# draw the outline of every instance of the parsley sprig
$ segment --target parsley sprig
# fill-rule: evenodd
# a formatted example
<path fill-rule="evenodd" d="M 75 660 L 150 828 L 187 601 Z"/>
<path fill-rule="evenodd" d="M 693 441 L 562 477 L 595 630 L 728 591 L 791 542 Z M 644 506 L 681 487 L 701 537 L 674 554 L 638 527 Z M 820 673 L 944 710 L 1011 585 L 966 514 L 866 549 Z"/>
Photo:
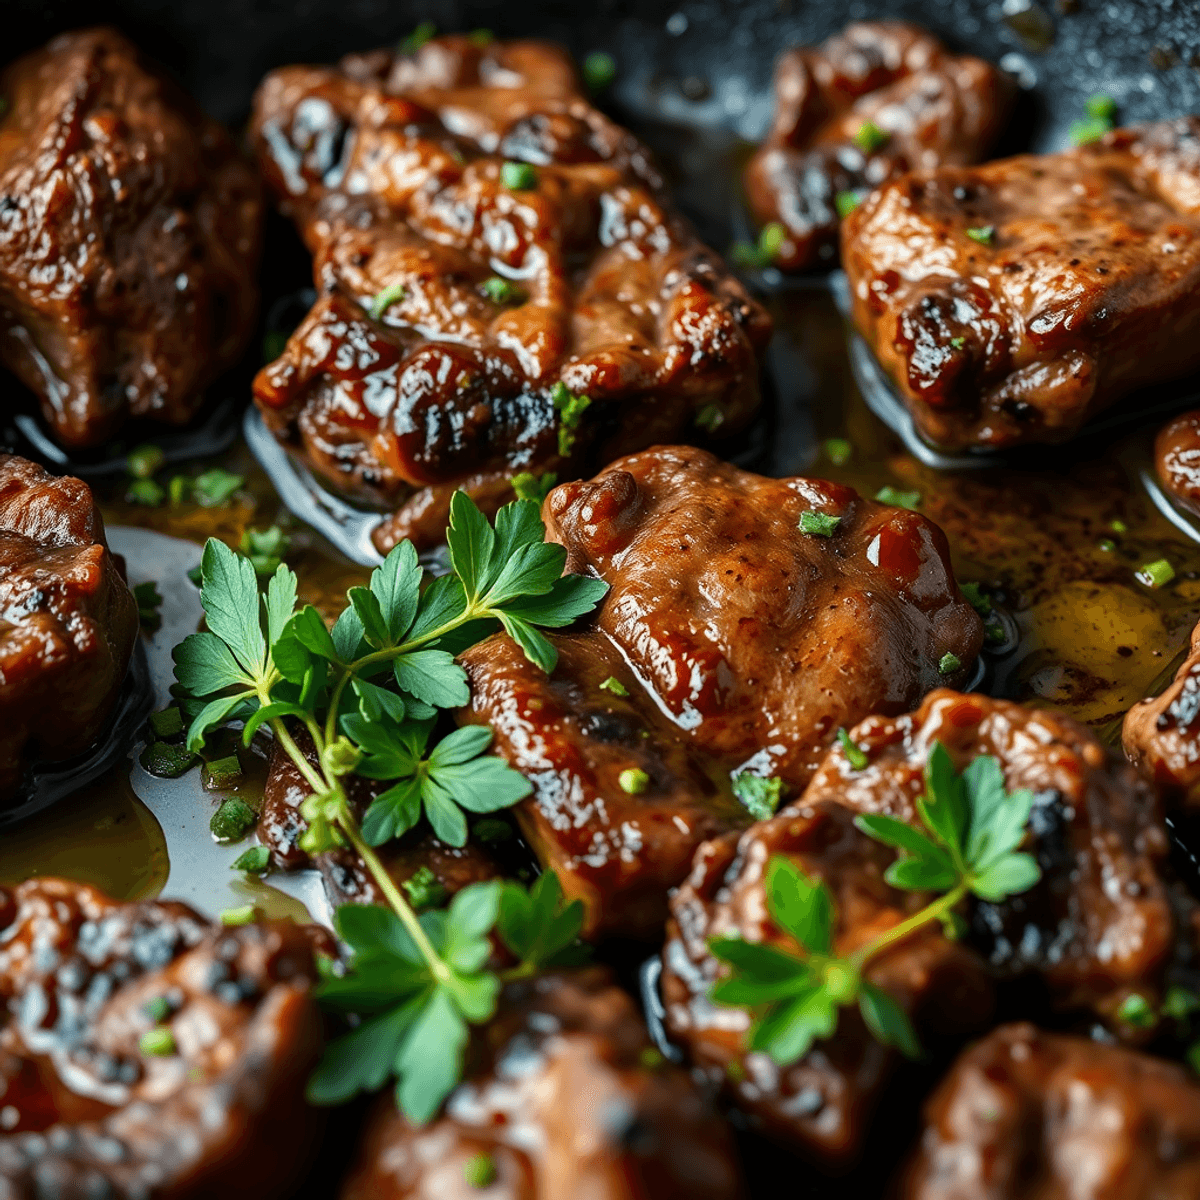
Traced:
<path fill-rule="evenodd" d="M 803 1058 L 815 1041 L 829 1037 L 837 1027 L 839 1008 L 856 1005 L 868 1029 L 878 1040 L 916 1058 L 921 1050 L 906 1013 L 888 993 L 866 979 L 866 968 L 873 959 L 933 921 L 940 921 L 949 936 L 956 936 L 960 922 L 956 909 L 969 894 L 993 903 L 1030 889 L 1041 876 L 1032 856 L 1019 850 L 1035 797 L 1028 790 L 1006 793 L 1000 762 L 989 756 L 976 757 L 959 775 L 943 745 L 934 745 L 926 769 L 924 794 L 916 801 L 920 826 L 881 814 L 860 815 L 854 822 L 861 832 L 901 852 L 885 873 L 886 882 L 899 889 L 935 893 L 934 897 L 921 909 L 843 957 L 834 951 L 835 908 L 824 882 L 810 879 L 786 857 L 774 856 L 768 864 L 765 877 L 767 908 L 774 922 L 797 943 L 799 954 L 779 946 L 720 937 L 709 942 L 713 955 L 733 968 L 712 987 L 711 997 L 720 1004 L 750 1008 L 757 1016 L 747 1036 L 746 1049 L 765 1052 L 782 1067 Z"/>

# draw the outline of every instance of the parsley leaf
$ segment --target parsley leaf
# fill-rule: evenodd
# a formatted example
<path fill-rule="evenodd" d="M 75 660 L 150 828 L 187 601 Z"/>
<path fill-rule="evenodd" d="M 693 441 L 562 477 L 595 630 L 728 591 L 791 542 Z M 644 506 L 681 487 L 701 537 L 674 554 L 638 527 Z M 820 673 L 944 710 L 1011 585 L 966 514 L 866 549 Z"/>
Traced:
<path fill-rule="evenodd" d="M 764 820 L 774 815 L 780 803 L 783 780 L 775 776 L 764 778 L 743 770 L 732 778 L 732 787 L 734 794 L 756 820 Z"/>

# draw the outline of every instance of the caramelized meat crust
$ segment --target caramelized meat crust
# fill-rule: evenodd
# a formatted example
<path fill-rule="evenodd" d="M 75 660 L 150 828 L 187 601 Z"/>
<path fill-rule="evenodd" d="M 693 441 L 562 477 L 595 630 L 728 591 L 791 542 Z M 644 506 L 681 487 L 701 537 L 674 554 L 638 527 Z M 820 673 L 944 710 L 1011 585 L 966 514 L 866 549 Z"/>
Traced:
<path fill-rule="evenodd" d="M 88 749 L 99 735 L 124 679 L 138 630 L 137 606 L 105 541 L 103 521 L 88 487 L 78 479 L 55 477 L 27 460 L 0 454 L 0 803 L 17 791 L 25 768 L 36 761 L 67 759 Z"/>
<path fill-rule="evenodd" d="M 909 170 L 979 162 L 1002 129 L 1015 90 L 1009 77 L 980 58 L 951 55 L 934 36 L 905 22 L 855 22 L 817 48 L 790 49 L 778 61 L 775 73 L 775 116 L 769 135 L 747 166 L 743 183 L 757 223 L 782 222 L 787 237 L 773 264 L 784 270 L 798 270 L 835 257 L 838 225 L 837 195 L 866 191 Z"/>
<path fill-rule="evenodd" d="M 982 642 L 982 623 L 956 587 L 943 533 L 918 513 L 863 500 L 851 488 L 815 479 L 763 479 L 692 448 L 662 447 L 616 462 L 592 481 L 560 485 L 545 500 L 547 537 L 566 546 L 568 571 L 599 576 L 612 586 L 587 631 L 555 637 L 561 662 L 549 679 L 505 636 L 494 637 L 462 655 L 474 693 L 464 719 L 494 726 L 497 750 L 532 781 L 535 793 L 517 809 L 518 819 L 540 859 L 557 871 L 567 892 L 587 901 L 590 929 L 652 935 L 664 920 L 666 891 L 682 880 L 701 841 L 747 822 L 746 810 L 731 794 L 732 773 L 777 776 L 796 794 L 805 785 L 838 729 L 873 711 L 902 712 L 938 683 L 944 655 L 955 655 L 959 680 L 967 674 Z M 829 537 L 801 532 L 799 521 L 805 511 L 837 518 Z M 620 781 L 629 768 L 646 772 L 646 787 L 630 792 Z M 611 676 L 628 696 L 602 686 Z"/>
<path fill-rule="evenodd" d="M 12 1200 L 89 1200 L 93 1197 L 256 1198 L 285 1196 L 302 1175 L 319 1128 L 303 1099 L 304 1084 L 320 1053 L 320 1023 L 309 989 L 315 977 L 310 940 L 302 928 L 285 921 L 231 928 L 212 926 L 184 904 L 163 901 L 120 905 L 88 886 L 55 879 L 36 879 L 0 893 L 0 1193 Z M 159 1028 L 157 1049 L 145 1050 L 144 1035 Z"/>
<path fill-rule="evenodd" d="M 744 425 L 759 405 L 757 355 L 770 336 L 770 319 L 669 206 L 645 146 L 587 104 L 565 51 L 533 41 L 474 45 L 467 37 L 429 41 L 413 57 L 384 52 L 346 58 L 335 68 L 289 67 L 269 74 L 256 96 L 253 130 L 267 183 L 312 250 L 318 300 L 285 349 L 255 380 L 255 399 L 269 427 L 341 491 L 398 509 L 376 538 L 384 549 L 407 536 L 425 545 L 441 540 L 452 491 L 462 487 L 491 509 L 511 497 L 509 478 L 519 472 L 578 474 L 654 442 L 677 438 L 700 426 L 724 435 Z M 569 408 L 560 384 L 589 405 Z"/>
<path fill-rule="evenodd" d="M 672 897 L 661 987 L 670 1036 L 685 1046 L 693 1063 L 718 1083 L 724 1080 L 733 1100 L 773 1135 L 803 1147 L 812 1156 L 834 1163 L 852 1158 L 863 1142 L 876 1100 L 896 1063 L 896 1053 L 872 1038 L 856 1009 L 842 1009 L 836 1033 L 795 1064 L 781 1069 L 765 1054 L 742 1049 L 750 1018 L 745 1010 L 718 1006 L 707 995 L 725 969 L 708 951 L 711 937 L 736 937 L 798 953 L 796 943 L 768 916 L 764 878 L 771 857 L 787 856 L 807 877 L 825 882 L 836 907 L 835 953 L 846 956 L 927 904 L 928 896 L 895 890 L 882 879 L 895 854 L 856 831 L 851 812 L 835 804 L 801 805 L 753 826 L 740 837 L 730 834 L 699 849 L 691 875 Z M 924 1040 L 966 1035 L 984 1026 L 991 1011 L 991 986 L 986 969 L 970 950 L 945 938 L 937 924 L 927 926 L 870 962 L 866 978 L 889 993 L 905 1009 Z"/>
<path fill-rule="evenodd" d="M 1170 498 L 1195 515 L 1200 515 L 1200 410 L 1182 414 L 1167 424 L 1157 436 L 1154 449 L 1156 471 L 1160 484 Z"/>
<path fill-rule="evenodd" d="M 175 425 L 187 422 L 201 404 L 204 387 L 238 359 L 253 329 L 262 202 L 257 179 L 220 126 L 206 118 L 113 29 L 66 33 L 0 73 L 0 93 L 8 102 L 0 124 L 0 356 L 38 396 L 45 421 L 65 447 L 89 447 L 107 440 L 132 416 Z"/>
<path fill-rule="evenodd" d="M 964 1053 L 926 1106 L 926 1127 L 919 1153 L 895 1194 L 904 1200 L 1067 1200 L 1085 1196 L 1115 1200 L 1188 1200 L 1200 1193 L 1200 1089 L 1180 1066 L 1134 1051 L 1077 1038 L 1044 1033 L 1027 1024 L 1004 1026 Z"/>
<path fill-rule="evenodd" d="M 1094 143 L 1058 154 L 1021 156 L 976 167 L 949 166 L 905 175 L 870 194 L 842 225 L 842 248 L 857 326 L 891 376 L 924 439 L 945 449 L 1001 448 L 1021 443 L 1066 441 L 1093 415 L 1136 389 L 1181 376 L 1200 366 L 1200 116 L 1113 131 Z"/>
<path fill-rule="evenodd" d="M 480 1193 L 468 1180 L 467 1163 L 481 1154 L 489 1155 L 496 1175 L 486 1194 L 499 1200 L 558 1200 L 572 1196 L 591 1200 L 656 1200 L 684 1196 L 698 1200 L 737 1200 L 743 1191 L 728 1127 L 712 1114 L 683 1070 L 662 1063 L 629 996 L 610 984 L 606 971 L 596 970 L 544 977 L 505 988 L 498 1015 L 476 1041 L 474 1067 L 448 1100 L 442 1116 L 423 1128 L 413 1128 L 397 1111 L 392 1096 L 383 1097 L 367 1128 L 357 1162 L 339 1194 L 343 1200 L 469 1200 Z"/>
<path fill-rule="evenodd" d="M 1042 867 L 1043 878 L 1031 891 L 999 904 L 975 902 L 971 938 L 998 977 L 1041 976 L 1057 1009 L 1091 1011 L 1124 1035 L 1137 1036 L 1115 1016 L 1124 1000 L 1136 991 L 1155 1004 L 1162 993 L 1163 976 L 1188 928 L 1167 877 L 1168 840 L 1157 798 L 1127 765 L 1114 763 L 1091 733 L 1065 717 L 986 697 L 939 690 L 932 693 L 915 713 L 897 718 L 873 716 L 852 730 L 851 737 L 870 759 L 864 770 L 853 770 L 840 746 L 833 748 L 803 797 L 805 803 L 835 802 L 857 813 L 883 813 L 914 823 L 931 746 L 942 743 L 959 769 L 981 754 L 998 759 L 1009 791 L 1028 789 L 1035 794 L 1028 848 Z"/>

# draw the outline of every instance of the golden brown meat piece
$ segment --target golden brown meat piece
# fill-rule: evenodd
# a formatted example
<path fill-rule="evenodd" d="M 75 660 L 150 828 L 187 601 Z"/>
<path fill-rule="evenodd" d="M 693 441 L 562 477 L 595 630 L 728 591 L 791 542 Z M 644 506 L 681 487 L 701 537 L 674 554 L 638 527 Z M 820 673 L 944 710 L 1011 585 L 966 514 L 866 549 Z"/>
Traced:
<path fill-rule="evenodd" d="M 833 748 L 803 797 L 804 803 L 835 802 L 857 813 L 884 813 L 914 823 L 930 749 L 940 741 L 960 770 L 981 754 L 997 758 L 1009 792 L 1029 788 L 1037 797 L 1030 819 L 1030 850 L 1042 868 L 1043 878 L 1031 891 L 999 904 L 974 903 L 971 940 L 1002 979 L 1036 973 L 1044 980 L 1055 1008 L 1093 1013 L 1125 1035 L 1136 1036 L 1115 1015 L 1132 991 L 1156 1005 L 1162 994 L 1163 975 L 1181 941 L 1191 937 L 1167 877 L 1168 840 L 1157 798 L 1127 765 L 1114 763 L 1092 733 L 1067 718 L 1004 701 L 938 689 L 914 713 L 896 718 L 875 715 L 850 733 L 870 761 L 864 770 L 853 770 L 840 746 Z"/>
<path fill-rule="evenodd" d="M 1158 479 L 1167 495 L 1194 515 L 1200 515 L 1200 411 L 1191 411 L 1175 418 L 1161 430 L 1155 441 L 1155 462 Z"/>
<path fill-rule="evenodd" d="M 0 356 L 40 398 L 42 414 L 57 440 L 67 447 L 91 447 L 111 437 L 131 416 L 177 426 L 197 412 L 206 385 L 238 359 L 253 330 L 257 297 L 255 279 L 262 207 L 258 182 L 228 136 L 140 56 L 135 47 L 113 29 L 64 34 L 0 73 L 0 93 L 8 103 L 0 122 Z"/>
<path fill-rule="evenodd" d="M 17 791 L 25 768 L 33 762 L 68 759 L 87 750 L 99 735 L 123 682 L 138 631 L 137 605 L 105 540 L 103 521 L 88 487 L 78 479 L 50 476 L 39 466 L 15 456 L 0 455 L 0 802 Z"/>
<path fill-rule="evenodd" d="M 612 586 L 587 630 L 555 637 L 561 661 L 549 679 L 506 636 L 493 637 L 462 655 L 474 693 L 465 719 L 494 726 L 497 750 L 534 783 L 534 794 L 515 811 L 538 857 L 557 872 L 567 893 L 586 900 L 590 930 L 653 936 L 666 916 L 666 891 L 685 877 L 695 848 L 707 838 L 749 822 L 745 808 L 731 795 L 731 774 L 777 776 L 795 794 L 805 785 L 838 730 L 873 711 L 903 712 L 947 675 L 962 681 L 982 644 L 982 623 L 956 587 L 943 534 L 920 514 L 862 499 L 849 487 L 812 479 L 769 479 L 739 470 L 699 449 L 663 446 L 617 462 L 592 481 L 560 485 L 545 501 L 547 536 L 568 548 L 567 571 L 599 576 Z M 801 531 L 805 512 L 834 520 L 828 536 Z M 626 774 L 645 772 L 642 790 Z"/>
<path fill-rule="evenodd" d="M 337 68 L 289 67 L 268 75 L 256 98 L 253 130 L 268 184 L 313 251 L 318 300 L 279 360 L 261 370 L 254 397 L 270 428 L 340 490 L 399 510 L 376 537 L 384 548 L 407 536 L 425 545 L 442 540 L 451 493 L 462 486 L 490 509 L 513 497 L 509 479 L 521 471 L 576 476 L 626 453 L 703 428 L 729 434 L 748 421 L 759 404 L 757 356 L 770 336 L 770 319 L 669 206 L 645 146 L 587 104 L 565 51 L 538 42 L 495 42 L 481 48 L 462 36 L 429 41 L 412 57 L 383 51 L 344 59 Z"/>
<path fill-rule="evenodd" d="M 801 1061 L 781 1069 L 767 1055 L 742 1048 L 751 1019 L 745 1010 L 716 1005 L 707 994 L 724 969 L 709 952 L 709 938 L 731 936 L 797 953 L 796 942 L 768 916 L 763 875 L 772 856 L 786 856 L 809 878 L 823 880 L 836 906 L 834 953 L 848 955 L 929 902 L 925 895 L 892 889 L 882 878 L 895 853 L 855 830 L 852 813 L 835 804 L 803 805 L 757 824 L 741 836 L 730 835 L 701 847 L 690 877 L 672 897 L 662 983 L 668 1033 L 685 1047 L 693 1063 L 726 1087 L 733 1100 L 774 1136 L 797 1144 L 826 1163 L 846 1163 L 861 1149 L 876 1101 L 897 1060 L 897 1053 L 873 1039 L 855 1008 L 841 1010 L 836 1035 L 816 1045 Z M 935 922 L 871 961 L 866 979 L 887 991 L 910 1016 L 923 1041 L 964 1036 L 985 1027 L 991 1011 L 991 984 L 984 964 L 968 949 L 946 939 Z"/>
<path fill-rule="evenodd" d="M 712 1114 L 681 1069 L 662 1063 L 629 996 L 611 984 L 605 970 L 552 975 L 505 988 L 499 1014 L 476 1041 L 474 1066 L 446 1103 L 442 1116 L 423 1128 L 413 1128 L 397 1111 L 392 1096 L 383 1098 L 368 1125 L 358 1159 L 340 1193 L 340 1200 L 472 1200 L 484 1186 L 489 1200 L 669 1200 L 738 1200 L 743 1191 L 729 1128 Z M 475 1171 L 494 1176 L 489 1184 L 471 1183 Z"/>
<path fill-rule="evenodd" d="M 1190 1200 L 1200 1194 L 1200 1088 L 1182 1067 L 1141 1053 L 1081 1039 L 1044 1033 L 1027 1024 L 1003 1026 L 963 1055 L 926 1106 L 926 1128 L 919 1152 L 895 1193 L 900 1200 L 1164 1200 Z"/>
<path fill-rule="evenodd" d="M 951 450 L 1067 440 L 1091 417 L 1136 389 L 1182 376 L 1200 366 L 1200 116 L 1113 131 L 1094 143 L 1053 155 L 1027 155 L 973 167 L 950 166 L 905 175 L 869 195 L 842 226 L 842 254 L 852 293 L 855 323 L 891 376 L 924 439 Z"/>
<path fill-rule="evenodd" d="M 0 893 L 0 1192 L 9 1200 L 85 1200 L 97 1196 L 203 1200 L 216 1196 L 256 1198 L 287 1196 L 306 1168 L 320 1126 L 303 1099 L 304 1084 L 320 1053 L 320 1020 L 309 990 L 315 975 L 309 935 L 289 921 L 230 928 L 211 925 L 184 904 L 167 902 L 116 903 L 84 884 L 41 878 Z"/>
<path fill-rule="evenodd" d="M 787 236 L 773 264 L 784 270 L 798 270 L 836 257 L 839 194 L 862 193 L 908 170 L 972 164 L 983 158 L 1003 127 L 1015 89 L 1009 77 L 979 58 L 951 55 L 933 35 L 904 22 L 854 22 L 818 48 L 791 49 L 781 56 L 775 69 L 775 115 L 771 131 L 746 168 L 744 184 L 757 223 L 781 222 Z"/>

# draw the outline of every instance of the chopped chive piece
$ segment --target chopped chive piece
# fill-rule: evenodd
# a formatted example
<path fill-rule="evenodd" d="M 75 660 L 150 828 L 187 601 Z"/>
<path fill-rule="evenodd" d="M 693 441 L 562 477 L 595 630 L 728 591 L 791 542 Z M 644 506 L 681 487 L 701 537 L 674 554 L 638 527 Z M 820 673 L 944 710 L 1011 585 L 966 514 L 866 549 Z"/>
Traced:
<path fill-rule="evenodd" d="M 617 68 L 615 60 L 611 54 L 603 51 L 593 51 L 585 57 L 583 65 L 583 75 L 589 89 L 594 92 L 601 91 L 612 83 L 616 76 Z"/>
<path fill-rule="evenodd" d="M 410 878 L 404 881 L 402 885 L 413 908 L 419 911 L 434 908 L 439 908 L 446 902 L 447 890 L 427 865 L 421 865 Z"/>
<path fill-rule="evenodd" d="M 1069 137 L 1074 145 L 1081 146 L 1098 141 L 1113 128 L 1110 122 L 1093 118 L 1086 118 L 1072 123 L 1069 129 Z"/>
<path fill-rule="evenodd" d="M 1171 582 L 1175 577 L 1175 571 L 1170 562 L 1164 558 L 1143 565 L 1136 575 L 1137 580 L 1147 586 L 1157 588 L 1162 587 Z"/>
<path fill-rule="evenodd" d="M 194 478 L 193 484 L 194 498 L 203 507 L 217 507 L 227 503 L 245 482 L 245 477 L 228 472 L 221 468 L 214 468 Z"/>
<path fill-rule="evenodd" d="M 172 1032 L 169 1028 L 157 1027 L 144 1032 L 139 1041 L 139 1049 L 144 1055 L 160 1057 L 173 1056 L 176 1052 L 176 1043 Z"/>
<path fill-rule="evenodd" d="M 869 757 L 852 739 L 845 728 L 839 728 L 837 736 L 847 761 L 853 770 L 858 771 L 866 769 L 869 764 Z"/>
<path fill-rule="evenodd" d="M 965 231 L 967 237 L 983 245 L 989 245 L 993 243 L 995 234 L 995 228 L 991 225 L 968 228 Z"/>
<path fill-rule="evenodd" d="M 960 670 L 962 665 L 961 661 L 956 655 L 951 652 L 947 652 L 941 658 L 938 665 L 939 672 L 943 675 L 950 675 Z"/>
<path fill-rule="evenodd" d="M 500 276 L 494 274 L 480 285 L 480 289 L 490 300 L 499 305 L 524 303 L 527 298 L 527 293 L 511 281 Z"/>
<path fill-rule="evenodd" d="M 835 208 L 839 217 L 843 219 L 850 215 L 860 204 L 866 193 L 859 190 L 845 190 L 837 193 L 835 197 Z"/>
<path fill-rule="evenodd" d="M 142 628 L 152 633 L 161 627 L 162 621 L 160 610 L 163 600 L 154 581 L 147 581 L 137 585 L 131 590 L 137 604 L 139 620 Z"/>
<path fill-rule="evenodd" d="M 246 555 L 258 575 L 268 576 L 273 575 L 282 562 L 290 544 L 290 539 L 278 525 L 273 525 L 267 529 L 259 530 L 248 528 L 243 532 L 239 545 L 241 553 Z"/>
<path fill-rule="evenodd" d="M 757 242 L 753 244 L 742 241 L 735 243 L 731 253 L 736 265 L 745 268 L 766 268 L 776 259 L 786 240 L 786 229 L 780 222 L 769 222 L 760 232 Z"/>
<path fill-rule="evenodd" d="M 220 914 L 220 919 L 223 924 L 229 926 L 237 926 L 251 924 L 256 920 L 258 913 L 256 906 L 252 904 L 241 905 L 224 910 Z"/>
<path fill-rule="evenodd" d="M 694 417 L 694 423 L 700 429 L 708 433 L 714 432 L 718 427 L 724 423 L 725 418 L 724 413 L 720 406 L 714 403 L 710 403 L 701 408 Z"/>
<path fill-rule="evenodd" d="M 966 343 L 966 338 L 963 336 L 955 336 L 950 339 L 950 345 L 954 350 L 962 349 Z"/>
<path fill-rule="evenodd" d="M 986 617 L 992 612 L 992 604 L 989 597 L 984 592 L 980 584 L 972 582 L 960 584 L 960 589 L 967 600 L 981 617 Z"/>
<path fill-rule="evenodd" d="M 886 144 L 890 135 L 869 119 L 861 123 L 853 138 L 855 145 L 866 154 L 871 154 Z"/>
<path fill-rule="evenodd" d="M 436 36 L 437 28 L 435 22 L 428 20 L 423 20 L 399 43 L 399 52 L 411 55 Z"/>
<path fill-rule="evenodd" d="M 780 803 L 782 790 L 782 780 L 776 776 L 762 777 L 743 770 L 732 778 L 732 789 L 734 794 L 752 816 L 757 820 L 765 820 L 774 815 Z"/>
<path fill-rule="evenodd" d="M 1097 94 L 1088 98 L 1085 102 L 1084 109 L 1087 116 L 1097 120 L 1113 122 L 1117 113 L 1117 102 L 1113 97 L 1103 94 Z"/>
<path fill-rule="evenodd" d="M 161 778 L 179 778 L 194 767 L 198 760 L 196 755 L 184 747 L 156 740 L 146 747 L 139 757 L 140 764 L 148 773 Z"/>
<path fill-rule="evenodd" d="M 1117 1014 L 1118 1018 L 1124 1023 L 1139 1029 L 1150 1029 L 1157 1023 L 1157 1016 L 1148 1001 L 1140 993 L 1131 993 L 1120 1005 Z"/>
<path fill-rule="evenodd" d="M 152 998 L 143 1005 L 143 1012 L 156 1025 L 161 1024 L 173 1013 L 173 1005 L 166 995 L 160 995 Z"/>
<path fill-rule="evenodd" d="M 1119 535 L 1122 535 L 1128 532 L 1128 527 L 1125 522 L 1119 519 L 1114 519 L 1110 524 L 1111 530 Z"/>
<path fill-rule="evenodd" d="M 1099 550 L 1106 552 L 1112 552 L 1116 550 L 1116 544 L 1112 539 L 1104 538 L 1099 543 Z"/>
<path fill-rule="evenodd" d="M 495 40 L 495 36 L 492 30 L 485 28 L 479 28 L 471 31 L 468 35 L 468 39 L 470 43 L 478 48 L 483 48 L 489 45 Z"/>
<path fill-rule="evenodd" d="M 126 490 L 125 498 L 128 503 L 149 507 L 157 507 L 161 505 L 166 496 L 165 490 L 152 479 L 133 479 Z"/>
<path fill-rule="evenodd" d="M 237 755 L 231 755 L 226 757 L 206 763 L 202 773 L 205 787 L 213 790 L 228 788 L 234 785 L 242 776 L 242 768 Z"/>
<path fill-rule="evenodd" d="M 535 167 L 529 163 L 509 160 L 502 164 L 500 175 L 502 185 L 507 189 L 515 191 L 532 190 L 538 186 L 538 176 Z"/>
<path fill-rule="evenodd" d="M 629 768 L 622 771 L 617 780 L 622 790 L 628 794 L 634 795 L 643 793 L 647 789 L 649 782 L 649 775 L 640 768 Z"/>
<path fill-rule="evenodd" d="M 405 295 L 405 287 L 403 282 L 397 281 L 378 292 L 372 299 L 369 306 L 370 316 L 377 321 L 381 321 L 389 308 L 395 303 L 403 299 Z"/>
<path fill-rule="evenodd" d="M 232 797 L 225 800 L 214 813 L 210 821 L 210 832 L 220 841 L 233 841 L 244 837 L 254 826 L 256 819 L 254 811 L 242 800 L 236 797 Z"/>
<path fill-rule="evenodd" d="M 800 530 L 805 534 L 829 538 L 841 523 L 841 517 L 816 511 L 809 510 L 801 513 L 799 523 Z"/>
<path fill-rule="evenodd" d="M 888 485 L 879 489 L 874 498 L 878 502 L 914 511 L 919 508 L 921 501 L 921 492 L 914 490 L 902 490 Z"/>
<path fill-rule="evenodd" d="M 576 431 L 583 413 L 592 403 L 587 395 L 575 395 L 560 381 L 553 386 L 551 397 L 554 409 L 560 414 L 560 423 L 558 431 L 558 452 L 564 457 L 570 454 L 574 447 L 576 439 Z"/>
<path fill-rule="evenodd" d="M 534 500 L 540 504 L 556 485 L 558 481 L 557 473 L 547 472 L 538 477 L 526 471 L 513 476 L 510 482 L 514 492 L 519 499 Z"/>
<path fill-rule="evenodd" d="M 629 697 L 629 690 L 614 676 L 609 676 L 598 686 L 603 690 L 605 690 L 619 697 Z"/>
<path fill-rule="evenodd" d="M 281 357 L 285 350 L 290 336 L 282 331 L 271 331 L 264 335 L 262 346 L 262 354 L 264 363 L 270 363 Z"/>
<path fill-rule="evenodd" d="M 1200 1009 L 1200 998 L 1194 993 L 1187 989 L 1174 984 L 1168 990 L 1161 1008 L 1163 1015 L 1179 1020 L 1185 1019 Z"/>
<path fill-rule="evenodd" d="M 165 738 L 182 733 L 184 727 L 181 713 L 178 707 L 170 706 L 158 712 L 152 713 L 149 718 L 149 723 L 152 730 L 158 738 Z"/>
<path fill-rule="evenodd" d="M 260 845 L 248 848 L 233 863 L 231 869 L 257 875 L 265 874 L 270 867 L 271 857 L 269 847 Z"/>
<path fill-rule="evenodd" d="M 839 438 L 833 438 L 825 440 L 824 447 L 826 455 L 834 465 L 843 465 L 849 461 L 853 454 L 853 446 L 848 440 Z"/>
<path fill-rule="evenodd" d="M 497 1172 L 493 1158 L 490 1154 L 481 1152 L 466 1161 L 463 1166 L 463 1177 L 468 1186 L 478 1189 L 489 1187 L 497 1179 Z"/>
<path fill-rule="evenodd" d="M 127 457 L 129 473 L 140 479 L 147 479 L 153 476 L 165 463 L 165 454 L 159 446 L 152 444 L 144 444 L 130 451 Z"/>
<path fill-rule="evenodd" d="M 651 1070 L 656 1070 L 660 1068 L 665 1064 L 666 1060 L 664 1056 L 656 1047 L 649 1046 L 644 1048 L 639 1055 L 639 1063 L 644 1069 Z"/>

